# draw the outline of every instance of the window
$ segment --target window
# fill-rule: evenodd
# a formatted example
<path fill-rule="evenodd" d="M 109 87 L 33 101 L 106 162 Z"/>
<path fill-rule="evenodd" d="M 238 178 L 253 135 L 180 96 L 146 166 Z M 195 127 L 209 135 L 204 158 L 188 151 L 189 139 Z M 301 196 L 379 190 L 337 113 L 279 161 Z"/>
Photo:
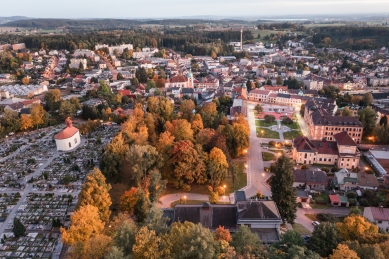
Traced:
<path fill-rule="evenodd" d="M 377 223 L 382 223 L 382 220 L 378 220 Z"/>
<path fill-rule="evenodd" d="M 328 161 L 326 160 L 328 159 L 324 158 L 324 162 Z"/>
<path fill-rule="evenodd" d="M 319 161 L 322 161 L 322 158 L 319 158 Z"/>
<path fill-rule="evenodd" d="M 69 142 L 69 148 L 71 148 L 71 142 Z"/>
<path fill-rule="evenodd" d="M 77 144 L 77 138 L 74 139 L 75 144 Z"/>
<path fill-rule="evenodd" d="M 328 161 L 331 162 L 332 160 L 333 159 L 329 158 Z"/>

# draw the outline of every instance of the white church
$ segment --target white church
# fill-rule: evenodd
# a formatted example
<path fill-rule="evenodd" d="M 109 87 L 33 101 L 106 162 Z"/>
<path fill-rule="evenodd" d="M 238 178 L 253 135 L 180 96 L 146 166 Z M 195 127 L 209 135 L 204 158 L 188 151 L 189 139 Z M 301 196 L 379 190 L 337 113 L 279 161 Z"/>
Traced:
<path fill-rule="evenodd" d="M 70 118 L 65 119 L 66 126 L 67 127 L 54 136 L 55 142 L 56 142 L 56 146 L 58 151 L 70 151 L 77 147 L 81 143 L 80 134 L 78 128 L 74 127 Z"/>

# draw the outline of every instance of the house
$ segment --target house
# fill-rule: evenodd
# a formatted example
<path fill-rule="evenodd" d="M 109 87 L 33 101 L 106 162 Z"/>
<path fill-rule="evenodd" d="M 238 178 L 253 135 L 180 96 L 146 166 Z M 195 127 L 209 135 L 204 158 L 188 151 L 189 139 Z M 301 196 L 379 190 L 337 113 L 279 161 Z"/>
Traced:
<path fill-rule="evenodd" d="M 347 196 L 345 196 L 337 194 L 330 194 L 329 196 L 330 202 L 332 206 L 340 206 L 349 207 L 349 202 Z"/>
<path fill-rule="evenodd" d="M 350 190 L 354 189 L 358 187 L 358 174 L 356 173 L 350 172 L 346 169 L 344 168 L 339 171 L 335 173 L 333 180 L 334 185 L 340 189 L 338 190 Z"/>
<path fill-rule="evenodd" d="M 320 170 L 294 170 L 293 172 L 294 180 L 293 187 L 296 187 L 303 188 L 306 190 L 325 190 L 328 184 L 327 181 L 327 177 L 326 173 Z"/>
<path fill-rule="evenodd" d="M 378 226 L 380 230 L 384 231 L 389 232 L 389 208 L 375 207 L 365 207 L 364 209 L 363 216 L 367 219 L 372 223 L 377 225 Z"/>
<path fill-rule="evenodd" d="M 169 214 L 173 222 L 183 222 L 188 221 L 196 224 L 200 223 L 207 228 L 214 232 L 220 225 L 232 232 L 236 231 L 242 225 L 248 226 L 252 232 L 257 234 L 262 241 L 268 244 L 279 241 L 280 237 L 280 233 L 279 231 L 282 220 L 277 207 L 274 201 L 264 200 L 247 200 L 243 191 L 237 191 L 235 194 L 235 204 L 209 204 L 207 201 L 200 205 L 195 205 L 179 204 L 174 207 L 173 211 L 169 210 Z"/>
<path fill-rule="evenodd" d="M 78 69 L 80 68 L 80 65 L 82 69 L 86 69 L 87 67 L 87 61 L 88 60 L 84 59 L 73 58 L 71 59 L 70 60 L 69 68 Z"/>
<path fill-rule="evenodd" d="M 165 88 L 173 87 L 192 88 L 193 88 L 193 77 L 188 77 L 181 75 L 175 75 L 177 76 L 172 76 L 172 77 L 165 80 Z M 190 76 L 189 74 L 188 76 Z"/>
<path fill-rule="evenodd" d="M 358 174 L 358 186 L 360 189 L 364 189 L 377 190 L 377 189 L 379 186 L 378 180 L 374 174 L 368 174 L 364 172 Z"/>

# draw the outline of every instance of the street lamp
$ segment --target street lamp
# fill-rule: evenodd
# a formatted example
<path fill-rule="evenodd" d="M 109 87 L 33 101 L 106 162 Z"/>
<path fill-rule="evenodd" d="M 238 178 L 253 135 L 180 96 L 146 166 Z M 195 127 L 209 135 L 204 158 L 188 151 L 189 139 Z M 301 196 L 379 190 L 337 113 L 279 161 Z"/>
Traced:
<path fill-rule="evenodd" d="M 186 198 L 187 198 L 185 194 L 183 197 L 184 200 L 184 204 L 186 204 Z"/>
<path fill-rule="evenodd" d="M 261 130 L 262 138 L 264 134 L 264 130 Z"/>
<path fill-rule="evenodd" d="M 225 195 L 225 191 L 227 186 L 225 185 L 223 185 L 223 195 Z"/>

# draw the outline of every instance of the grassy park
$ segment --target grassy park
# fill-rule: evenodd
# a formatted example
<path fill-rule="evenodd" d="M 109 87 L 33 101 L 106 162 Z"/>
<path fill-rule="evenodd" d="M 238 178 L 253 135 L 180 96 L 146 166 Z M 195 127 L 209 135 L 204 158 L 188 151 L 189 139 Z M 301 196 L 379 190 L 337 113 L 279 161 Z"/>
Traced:
<path fill-rule="evenodd" d="M 265 128 L 258 128 L 256 129 L 257 133 L 257 136 L 261 138 L 280 139 L 279 138 L 279 133 Z"/>
<path fill-rule="evenodd" d="M 277 121 L 275 121 L 268 123 L 264 120 L 256 120 L 255 122 L 256 126 L 267 127 L 274 126 L 272 125 L 277 125 Z"/>
<path fill-rule="evenodd" d="M 263 161 L 271 161 L 275 159 L 275 155 L 271 153 L 267 152 L 262 152 L 262 155 Z"/>
<path fill-rule="evenodd" d="M 286 132 L 283 133 L 284 139 L 291 140 L 295 138 L 299 137 L 303 135 L 301 131 L 294 130 L 290 130 L 292 131 Z"/>

